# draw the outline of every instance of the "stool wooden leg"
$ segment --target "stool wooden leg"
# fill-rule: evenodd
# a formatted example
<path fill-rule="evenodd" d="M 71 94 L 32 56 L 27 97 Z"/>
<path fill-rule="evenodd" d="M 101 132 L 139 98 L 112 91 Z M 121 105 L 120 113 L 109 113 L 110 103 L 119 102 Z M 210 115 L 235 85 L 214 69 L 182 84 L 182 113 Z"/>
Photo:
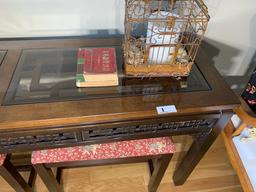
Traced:
<path fill-rule="evenodd" d="M 148 161 L 148 165 L 150 173 L 150 175 L 152 175 L 154 170 L 154 164 L 153 159 L 149 159 Z"/>
<path fill-rule="evenodd" d="M 36 179 L 37 174 L 36 173 L 34 168 L 32 167 L 31 169 L 29 178 L 28 183 L 29 186 L 33 188 L 31 189 L 34 189 L 34 187 Z"/>
<path fill-rule="evenodd" d="M 165 172 L 168 167 L 170 160 L 171 162 L 172 154 L 167 154 L 169 155 L 163 155 L 159 158 L 158 158 L 156 162 L 154 162 L 153 167 L 153 172 L 152 172 L 148 186 L 148 191 L 151 192 L 156 192 L 157 189 L 163 177 Z"/>
<path fill-rule="evenodd" d="M 9 160 L 6 160 L 2 166 L 0 166 L 0 173 L 3 178 L 13 187 L 15 191 L 20 192 L 32 192 L 32 188 L 23 178 L 19 173 L 17 170 Z"/>
<path fill-rule="evenodd" d="M 61 183 L 58 183 L 51 169 L 46 167 L 44 164 L 37 164 L 33 165 L 37 173 L 41 178 L 44 183 L 50 192 L 62 192 L 62 188 L 60 184 Z"/>
<path fill-rule="evenodd" d="M 59 183 L 62 188 L 60 189 L 63 191 L 62 175 L 63 168 L 59 167 L 57 167 L 56 175 L 56 179 L 58 183 Z"/>

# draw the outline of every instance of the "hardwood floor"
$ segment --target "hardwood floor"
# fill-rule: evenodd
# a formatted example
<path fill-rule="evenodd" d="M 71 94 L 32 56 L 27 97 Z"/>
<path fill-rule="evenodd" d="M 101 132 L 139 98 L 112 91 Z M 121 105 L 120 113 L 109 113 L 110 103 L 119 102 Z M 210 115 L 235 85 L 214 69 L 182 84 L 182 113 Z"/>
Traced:
<path fill-rule="evenodd" d="M 242 190 L 238 179 L 229 162 L 222 139 L 220 136 L 183 186 L 175 187 L 171 179 L 174 170 L 184 153 L 188 148 L 191 142 L 190 137 L 178 136 L 180 137 L 173 137 L 177 148 L 177 152 L 174 156 L 165 175 L 159 188 L 158 192 L 237 192 L 241 192 Z M 68 169 L 64 170 L 63 178 L 64 188 L 65 192 L 147 192 L 148 172 L 148 168 L 146 163 L 139 163 L 137 164 L 131 164 L 108 166 L 103 166 L 84 168 Z M 0 192 L 11 192 L 13 191 L 1 177 L 0 182 Z M 36 192 L 46 192 L 46 189 L 38 176 L 36 183 Z"/>

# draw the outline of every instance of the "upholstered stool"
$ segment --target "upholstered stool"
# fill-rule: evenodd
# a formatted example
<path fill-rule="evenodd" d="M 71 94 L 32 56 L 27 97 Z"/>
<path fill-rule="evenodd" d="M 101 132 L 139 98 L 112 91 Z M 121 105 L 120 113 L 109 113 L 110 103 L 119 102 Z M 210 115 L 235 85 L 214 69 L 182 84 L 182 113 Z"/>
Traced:
<path fill-rule="evenodd" d="M 148 187 L 150 192 L 155 192 L 157 189 L 166 170 L 174 152 L 175 152 L 175 147 L 172 141 L 169 137 L 163 137 L 159 138 L 155 138 L 135 140 L 115 142 L 109 143 L 88 145 L 54 149 L 35 151 L 32 154 L 32 164 L 50 192 L 58 192 L 62 190 L 60 183 L 60 177 L 58 173 L 56 180 L 50 167 L 71 167 L 112 164 L 125 163 L 130 163 L 147 161 L 149 162 L 151 175 Z"/>
<path fill-rule="evenodd" d="M 27 183 L 19 173 L 12 163 L 10 161 L 10 155 L 0 154 L 0 174 L 10 185 L 15 191 L 20 192 L 32 192 L 33 185 L 35 180 L 35 173 L 33 168 L 31 171 L 31 172 L 28 183 Z"/>

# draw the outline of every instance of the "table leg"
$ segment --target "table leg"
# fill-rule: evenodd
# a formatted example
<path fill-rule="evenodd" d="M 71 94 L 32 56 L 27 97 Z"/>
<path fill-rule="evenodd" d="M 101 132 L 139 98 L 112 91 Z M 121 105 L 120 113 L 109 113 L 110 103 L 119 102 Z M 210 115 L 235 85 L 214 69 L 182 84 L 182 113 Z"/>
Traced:
<path fill-rule="evenodd" d="M 32 192 L 33 190 L 31 186 L 26 182 L 17 170 L 15 166 L 8 160 L 7 161 L 6 160 L 2 166 L 0 166 L 0 173 L 2 177 L 6 180 L 15 191 L 22 192 Z"/>
<path fill-rule="evenodd" d="M 190 148 L 185 156 L 182 160 L 179 166 L 174 173 L 173 178 L 174 184 L 177 185 L 182 185 L 186 180 L 194 169 L 216 139 L 220 133 L 224 128 L 228 122 L 231 117 L 233 113 L 231 110 L 230 112 L 224 113 L 222 115 L 213 128 L 210 133 L 196 135 L 192 144 Z"/>

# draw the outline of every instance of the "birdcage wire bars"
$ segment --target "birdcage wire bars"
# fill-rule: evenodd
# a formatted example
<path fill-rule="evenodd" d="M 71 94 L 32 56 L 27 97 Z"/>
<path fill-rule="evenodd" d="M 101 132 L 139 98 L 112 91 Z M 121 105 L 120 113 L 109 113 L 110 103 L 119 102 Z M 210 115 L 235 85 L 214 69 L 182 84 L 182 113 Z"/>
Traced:
<path fill-rule="evenodd" d="M 126 75 L 139 76 L 172 76 L 176 77 L 181 76 L 188 76 L 195 59 L 199 47 L 207 27 L 209 19 L 208 10 L 202 0 L 126 0 L 125 23 L 124 55 L 125 61 L 125 71 Z"/>

